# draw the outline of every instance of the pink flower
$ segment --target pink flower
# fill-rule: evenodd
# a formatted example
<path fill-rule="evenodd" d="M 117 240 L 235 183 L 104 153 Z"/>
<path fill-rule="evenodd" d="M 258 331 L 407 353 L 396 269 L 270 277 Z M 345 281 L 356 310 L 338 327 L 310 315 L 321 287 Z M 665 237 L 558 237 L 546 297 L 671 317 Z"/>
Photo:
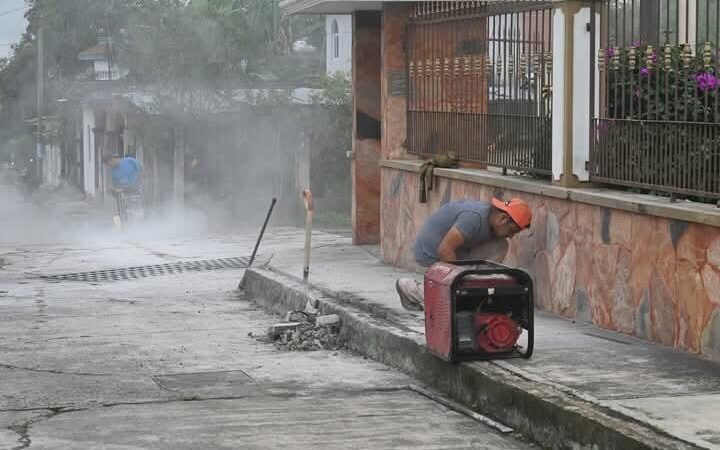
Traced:
<path fill-rule="evenodd" d="M 634 93 L 634 96 L 638 98 L 640 98 L 642 94 L 642 91 L 640 89 L 636 89 Z"/>
<path fill-rule="evenodd" d="M 639 74 L 643 77 L 648 77 L 650 76 L 650 72 L 648 68 L 642 67 L 641 67 L 639 71 Z"/>
<path fill-rule="evenodd" d="M 717 77 L 716 77 L 711 73 L 706 72 L 702 72 L 695 75 L 695 79 L 698 89 L 704 92 L 714 91 L 719 88 L 720 83 Z"/>

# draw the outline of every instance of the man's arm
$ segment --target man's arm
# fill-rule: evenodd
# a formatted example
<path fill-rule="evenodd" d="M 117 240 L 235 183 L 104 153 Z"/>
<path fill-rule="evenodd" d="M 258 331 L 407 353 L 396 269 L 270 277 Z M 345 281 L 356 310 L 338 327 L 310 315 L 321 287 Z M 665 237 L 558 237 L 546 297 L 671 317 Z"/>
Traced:
<path fill-rule="evenodd" d="M 444 262 L 453 262 L 457 260 L 457 251 L 465 243 L 465 238 L 456 226 L 453 226 L 444 237 L 437 250 L 437 254 L 439 259 Z"/>

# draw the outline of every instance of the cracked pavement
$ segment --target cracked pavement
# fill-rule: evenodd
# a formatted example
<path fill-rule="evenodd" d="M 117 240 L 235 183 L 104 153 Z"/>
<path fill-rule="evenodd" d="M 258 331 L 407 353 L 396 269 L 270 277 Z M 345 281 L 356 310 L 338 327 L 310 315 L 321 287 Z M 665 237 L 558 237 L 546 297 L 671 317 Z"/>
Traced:
<path fill-rule="evenodd" d="M 39 278 L 44 275 L 180 261 L 249 255 L 254 244 L 255 234 L 188 236 L 142 241 L 108 233 L 103 239 L 57 243 L 0 243 L 0 436 L 0 449 L 207 449 L 342 448 L 433 448 L 527 449 L 531 445 L 493 430 L 405 388 L 414 382 L 403 374 L 350 353 L 321 351 L 306 353 L 282 352 L 256 339 L 277 319 L 260 311 L 235 289 L 243 271 L 238 269 L 195 272 L 102 283 L 60 282 Z M 302 247 L 302 231 L 277 227 L 267 234 L 260 252 L 267 256 Z M 313 238 L 316 247 L 348 243 L 348 238 L 318 232 Z"/>

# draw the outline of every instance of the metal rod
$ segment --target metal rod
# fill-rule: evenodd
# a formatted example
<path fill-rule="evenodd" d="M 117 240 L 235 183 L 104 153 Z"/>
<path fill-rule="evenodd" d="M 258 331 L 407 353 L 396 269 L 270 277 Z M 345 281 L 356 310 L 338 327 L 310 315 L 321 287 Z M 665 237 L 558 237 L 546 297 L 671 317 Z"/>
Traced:
<path fill-rule="evenodd" d="M 36 145 L 35 166 L 37 182 L 42 185 L 42 165 L 41 161 L 44 156 L 43 126 L 44 104 L 44 82 L 45 78 L 44 71 L 44 26 L 42 13 L 39 17 L 39 26 L 37 38 L 37 65 L 36 108 L 37 128 Z"/>
<path fill-rule="evenodd" d="M 259 236 L 257 240 L 252 254 L 250 259 L 248 263 L 248 269 L 252 265 L 256 256 L 257 252 L 265 231 L 268 224 L 277 200 L 276 198 L 273 198 L 268 211 L 263 225 Z"/>
<path fill-rule="evenodd" d="M 311 245 L 312 227 L 314 209 L 313 198 L 310 189 L 305 189 L 303 192 L 303 197 L 306 210 L 305 242 L 304 255 L 303 282 L 307 284 L 309 276 L 310 258 Z"/>
<path fill-rule="evenodd" d="M 596 41 L 597 32 L 596 9 L 596 2 L 591 3 L 590 12 L 591 16 L 590 21 L 590 79 L 590 93 L 589 112 L 590 122 L 588 139 L 589 159 L 590 166 L 587 168 L 591 177 L 593 174 L 592 169 L 592 165 L 596 148 L 595 143 L 596 128 L 595 106 L 599 100 L 596 96 L 596 84 L 598 81 L 596 78 L 596 48 L 598 44 Z"/>

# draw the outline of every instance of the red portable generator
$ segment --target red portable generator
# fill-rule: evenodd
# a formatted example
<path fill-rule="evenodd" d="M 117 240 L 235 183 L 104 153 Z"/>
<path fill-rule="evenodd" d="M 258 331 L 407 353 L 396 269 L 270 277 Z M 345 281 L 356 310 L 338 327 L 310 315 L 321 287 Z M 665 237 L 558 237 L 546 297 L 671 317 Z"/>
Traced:
<path fill-rule="evenodd" d="M 424 304 L 427 347 L 434 354 L 447 361 L 463 361 L 520 357 L 530 358 L 533 352 L 534 338 L 533 313 L 533 291 L 532 280 L 526 272 L 487 261 L 469 261 L 453 263 L 436 263 L 426 272 L 424 280 Z"/>

